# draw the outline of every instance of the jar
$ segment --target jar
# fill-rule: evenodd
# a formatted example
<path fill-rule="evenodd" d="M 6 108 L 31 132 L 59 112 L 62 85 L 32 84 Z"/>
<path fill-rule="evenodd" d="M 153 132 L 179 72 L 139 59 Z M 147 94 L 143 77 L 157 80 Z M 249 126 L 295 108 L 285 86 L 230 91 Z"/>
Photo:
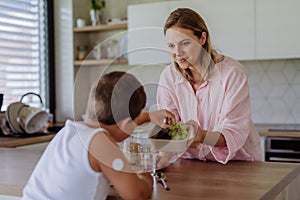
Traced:
<path fill-rule="evenodd" d="M 156 153 L 153 149 L 147 132 L 144 132 L 144 130 L 138 130 L 136 129 L 128 138 L 119 143 L 119 145 L 120 149 L 125 156 L 131 166 L 132 170 L 136 172 L 153 172 L 156 168 Z"/>
<path fill-rule="evenodd" d="M 86 46 L 81 45 L 77 47 L 77 54 L 78 60 L 82 60 L 81 61 L 85 59 L 87 55 L 87 46 Z"/>

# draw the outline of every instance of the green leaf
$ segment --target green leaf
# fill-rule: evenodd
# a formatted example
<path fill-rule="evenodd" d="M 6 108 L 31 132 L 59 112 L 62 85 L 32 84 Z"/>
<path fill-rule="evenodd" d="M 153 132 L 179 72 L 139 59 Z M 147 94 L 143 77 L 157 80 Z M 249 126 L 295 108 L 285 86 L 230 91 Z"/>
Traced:
<path fill-rule="evenodd" d="M 103 10 L 101 9 L 105 8 L 106 4 L 105 1 L 100 1 L 99 3 L 99 0 L 91 0 L 91 9 L 99 10 Z"/>

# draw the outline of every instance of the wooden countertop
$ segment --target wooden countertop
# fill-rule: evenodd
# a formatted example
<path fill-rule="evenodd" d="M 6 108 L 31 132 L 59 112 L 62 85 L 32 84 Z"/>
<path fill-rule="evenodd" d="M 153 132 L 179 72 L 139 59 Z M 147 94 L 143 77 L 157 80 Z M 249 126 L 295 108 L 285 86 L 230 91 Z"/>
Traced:
<path fill-rule="evenodd" d="M 291 125 L 273 124 L 256 124 L 255 126 L 260 136 L 273 137 L 291 137 L 300 138 L 300 130 L 296 130 L 299 128 L 298 125 Z M 293 127 L 297 127 L 297 129 L 293 130 Z"/>
<path fill-rule="evenodd" d="M 153 195 L 153 199 L 195 199 L 196 196 L 199 199 L 226 199 L 230 200 L 235 199 L 251 200 L 258 199 L 274 199 L 286 186 L 289 183 L 300 174 L 300 165 L 295 164 L 262 162 L 252 162 L 232 161 L 225 165 L 214 162 L 203 162 L 196 160 L 184 160 L 182 159 L 165 169 L 165 173 L 168 178 L 168 184 L 172 191 L 169 192 L 161 190 Z"/>
<path fill-rule="evenodd" d="M 258 199 L 272 199 L 285 189 L 287 185 L 298 179 L 299 181 L 300 168 L 300 164 L 282 163 L 254 162 L 231 161 L 226 166 L 215 162 L 204 162 L 197 160 L 189 160 L 181 159 L 163 170 L 167 177 L 167 183 L 171 190 L 166 192 L 160 184 L 155 184 L 152 199 L 160 199 L 158 200 L 171 199 L 175 200 L 184 199 L 226 199 L 230 200 L 235 199 L 251 200 Z M 0 148 L 0 154 L 1 158 L 0 167 L 0 194 L 21 196 L 23 187 L 26 183 L 36 163 L 42 154 L 42 150 L 32 150 L 8 148 Z M 299 189 L 299 184 L 294 187 L 295 190 Z M 112 189 L 111 195 L 117 195 Z M 300 198 L 299 192 L 297 198 Z"/>
<path fill-rule="evenodd" d="M 0 147 L 17 147 L 21 146 L 34 144 L 51 141 L 55 134 L 43 134 L 45 135 L 41 135 L 35 136 L 35 135 L 23 137 L 15 137 L 1 136 L 0 139 Z"/>
<path fill-rule="evenodd" d="M 64 123 L 57 123 L 52 127 L 48 128 L 47 133 L 40 133 L 17 137 L 17 136 L 12 137 L 10 136 L 6 136 L 0 135 L 0 148 L 3 147 L 8 147 L 12 148 L 17 147 L 28 145 L 36 144 L 46 142 L 50 142 L 58 131 L 64 126 Z"/>

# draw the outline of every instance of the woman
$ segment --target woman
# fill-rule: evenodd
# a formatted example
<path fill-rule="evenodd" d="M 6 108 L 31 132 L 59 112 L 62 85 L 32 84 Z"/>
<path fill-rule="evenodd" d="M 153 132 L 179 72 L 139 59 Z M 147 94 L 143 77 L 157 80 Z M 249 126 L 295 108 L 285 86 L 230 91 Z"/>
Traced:
<path fill-rule="evenodd" d="M 171 13 L 166 22 L 164 28 L 164 32 L 167 42 L 169 50 L 175 62 L 164 70 L 161 75 L 157 93 L 157 100 L 160 107 L 170 111 L 175 115 L 176 121 L 181 121 L 185 123 L 191 121 L 197 128 L 196 134 L 192 144 L 189 148 L 182 156 L 184 158 L 196 158 L 202 160 L 214 160 L 219 162 L 225 164 L 230 160 L 245 160 L 250 161 L 261 160 L 260 140 L 257 132 L 251 119 L 251 114 L 249 98 L 249 90 L 246 75 L 240 63 L 229 57 L 218 54 L 211 46 L 210 37 L 207 26 L 199 14 L 190 9 L 184 8 L 179 8 Z"/>

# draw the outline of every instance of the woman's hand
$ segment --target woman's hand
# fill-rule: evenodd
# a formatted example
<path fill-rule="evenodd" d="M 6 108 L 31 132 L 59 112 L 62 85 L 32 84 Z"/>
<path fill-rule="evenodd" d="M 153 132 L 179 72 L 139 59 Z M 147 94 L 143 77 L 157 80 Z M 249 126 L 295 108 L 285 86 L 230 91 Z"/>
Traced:
<path fill-rule="evenodd" d="M 192 120 L 188 121 L 187 124 L 189 124 L 193 129 L 192 133 L 188 139 L 188 144 L 189 148 L 194 149 L 198 148 L 199 144 L 202 143 L 204 138 L 203 137 L 201 130 L 196 122 Z"/>
<path fill-rule="evenodd" d="M 158 170 L 166 167 L 170 164 L 170 160 L 172 156 L 172 153 L 168 152 L 159 152 L 159 154 L 157 156 L 157 164 L 156 169 Z"/>
<path fill-rule="evenodd" d="M 150 118 L 152 122 L 158 125 L 163 128 L 169 128 L 169 126 L 174 124 L 176 123 L 176 119 L 174 114 L 167 110 L 163 109 L 163 110 L 154 111 L 149 113 Z"/>

